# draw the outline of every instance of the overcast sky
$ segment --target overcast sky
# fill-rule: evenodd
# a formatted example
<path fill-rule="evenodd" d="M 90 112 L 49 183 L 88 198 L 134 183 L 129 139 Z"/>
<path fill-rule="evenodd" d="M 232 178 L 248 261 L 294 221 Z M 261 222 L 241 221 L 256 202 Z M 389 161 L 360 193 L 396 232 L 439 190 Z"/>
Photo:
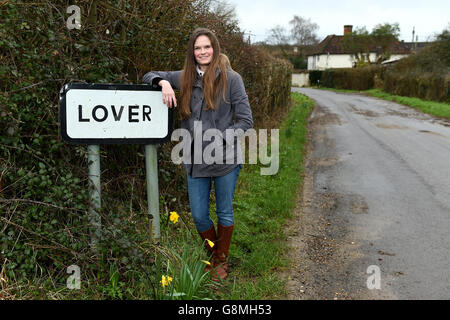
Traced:
<path fill-rule="evenodd" d="M 410 42 L 412 38 L 412 31 L 414 26 L 420 41 L 425 41 L 431 36 L 444 30 L 450 24 L 450 0 L 445 0 L 345 0 L 226 0 L 235 7 L 240 24 L 241 30 L 250 33 L 252 42 L 265 40 L 269 29 L 277 25 L 281 25 L 289 30 L 289 21 L 296 15 L 309 19 L 319 25 L 317 33 L 320 40 L 331 34 L 343 35 L 343 26 L 348 24 L 357 27 L 366 27 L 368 31 L 372 31 L 373 27 L 378 24 L 391 23 L 399 23 L 400 31 L 400 39 Z"/>

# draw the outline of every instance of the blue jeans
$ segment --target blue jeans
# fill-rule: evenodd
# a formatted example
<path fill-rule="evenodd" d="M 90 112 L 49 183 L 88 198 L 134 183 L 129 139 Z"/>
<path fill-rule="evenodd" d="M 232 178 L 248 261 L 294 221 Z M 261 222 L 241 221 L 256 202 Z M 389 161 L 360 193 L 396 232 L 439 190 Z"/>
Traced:
<path fill-rule="evenodd" d="M 216 202 L 216 213 L 218 218 L 218 222 L 223 226 L 230 226 L 234 224 L 233 209 L 233 200 L 235 188 L 242 165 L 240 163 L 234 170 L 224 176 L 216 177 L 198 178 L 194 178 L 189 175 L 187 176 L 188 190 L 191 211 L 194 222 L 199 232 L 207 231 L 214 224 L 210 218 L 209 209 L 210 192 L 212 185 L 212 181 L 214 181 Z"/>

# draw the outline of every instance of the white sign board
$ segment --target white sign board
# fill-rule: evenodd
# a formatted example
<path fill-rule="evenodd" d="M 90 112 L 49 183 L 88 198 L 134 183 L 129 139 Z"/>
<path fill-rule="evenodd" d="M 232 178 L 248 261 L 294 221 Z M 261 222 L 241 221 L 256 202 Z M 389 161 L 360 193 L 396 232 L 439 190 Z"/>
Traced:
<path fill-rule="evenodd" d="M 162 101 L 162 95 L 160 89 L 150 85 L 87 84 L 73 83 L 64 86 L 60 95 L 60 112 L 61 134 L 64 140 L 70 143 L 85 144 L 109 144 L 140 143 L 145 144 L 160 143 L 169 139 L 172 129 L 172 111 Z"/>

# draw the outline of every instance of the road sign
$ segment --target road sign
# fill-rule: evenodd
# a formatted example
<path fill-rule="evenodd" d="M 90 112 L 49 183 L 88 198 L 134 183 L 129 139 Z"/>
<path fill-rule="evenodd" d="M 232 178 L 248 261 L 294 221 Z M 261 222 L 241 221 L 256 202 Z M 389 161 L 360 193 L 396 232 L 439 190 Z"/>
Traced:
<path fill-rule="evenodd" d="M 66 142 L 74 144 L 157 144 L 169 140 L 173 129 L 173 112 L 162 101 L 161 88 L 150 85 L 100 84 L 71 83 L 64 86 L 60 93 L 60 113 L 61 135 Z"/>
<path fill-rule="evenodd" d="M 159 241 L 160 233 L 159 199 L 157 161 L 157 144 L 165 142 L 170 139 L 173 128 L 173 113 L 162 101 L 161 87 L 149 85 L 98 84 L 71 83 L 64 86 L 60 92 L 60 119 L 61 135 L 64 141 L 73 144 L 88 144 L 89 190 L 90 197 L 89 218 L 91 229 L 91 247 L 96 250 L 101 232 L 101 220 L 98 211 L 101 206 L 100 161 L 100 144 L 145 144 L 146 177 L 147 187 L 148 211 L 150 215 L 150 221 L 152 237 L 155 242 Z"/>

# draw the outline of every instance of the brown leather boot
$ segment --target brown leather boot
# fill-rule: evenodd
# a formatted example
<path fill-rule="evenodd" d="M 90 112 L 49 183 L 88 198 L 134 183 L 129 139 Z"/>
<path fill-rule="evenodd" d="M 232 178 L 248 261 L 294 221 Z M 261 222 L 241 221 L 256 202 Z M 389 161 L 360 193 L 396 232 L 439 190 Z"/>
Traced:
<path fill-rule="evenodd" d="M 223 226 L 218 223 L 217 243 L 217 247 L 215 257 L 215 276 L 214 274 L 211 280 L 218 281 L 217 275 L 221 280 L 226 278 L 228 274 L 228 261 L 229 249 L 231 242 L 232 235 L 234 226 Z"/>
<path fill-rule="evenodd" d="M 206 249 L 211 257 L 212 257 L 210 261 L 211 265 L 207 265 L 205 268 L 205 272 L 207 272 L 211 270 L 214 266 L 214 256 L 216 255 L 217 243 L 217 238 L 216 231 L 214 225 L 212 225 L 210 229 L 207 230 L 202 232 L 198 231 L 204 243 Z M 208 240 L 214 243 L 214 245 L 212 248 L 206 240 Z"/>

